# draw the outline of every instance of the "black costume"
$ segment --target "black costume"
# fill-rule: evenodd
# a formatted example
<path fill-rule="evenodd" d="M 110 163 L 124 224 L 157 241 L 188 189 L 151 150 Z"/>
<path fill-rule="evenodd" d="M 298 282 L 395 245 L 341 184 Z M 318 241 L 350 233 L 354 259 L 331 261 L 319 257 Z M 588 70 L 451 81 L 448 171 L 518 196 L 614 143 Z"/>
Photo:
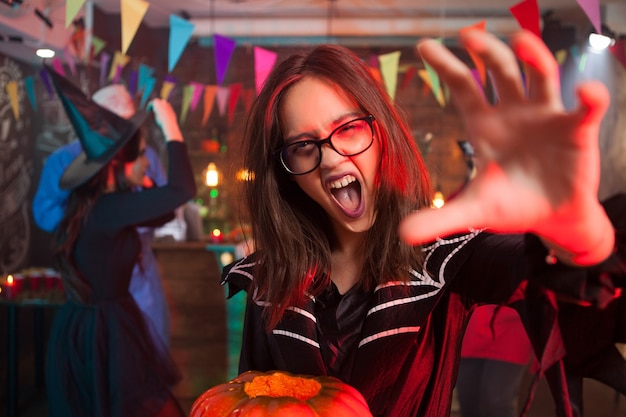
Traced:
<path fill-rule="evenodd" d="M 520 312 L 543 370 L 549 370 L 548 380 L 559 396 L 557 402 L 561 415 L 571 415 L 567 393 L 560 384 L 563 380 L 562 358 L 565 350 L 558 329 L 554 288 L 576 299 L 594 299 L 598 273 L 609 265 L 621 265 L 614 273 L 622 285 L 626 270 L 618 260 L 625 257 L 623 253 L 617 253 L 596 268 L 576 268 L 546 264 L 547 249 L 532 235 L 493 235 L 486 233 L 471 233 L 437 241 L 424 249 L 427 274 L 412 269 L 410 283 L 391 281 L 368 294 L 354 287 L 342 296 L 332 287 L 302 306 L 288 308 L 283 318 L 271 333 L 265 330 L 262 312 L 264 302 L 254 296 L 254 254 L 227 267 L 224 272 L 224 282 L 229 285 L 230 295 L 242 288 L 252 295 L 246 309 L 240 371 L 253 370 L 265 371 L 277 369 L 300 374 L 333 375 L 355 387 L 363 394 L 375 416 L 402 417 L 417 416 L 430 417 L 449 416 L 454 383 L 457 373 L 463 334 L 473 308 L 480 304 L 510 304 Z M 623 360 L 616 365 L 626 368 Z"/>
<path fill-rule="evenodd" d="M 172 211 L 195 195 L 195 182 L 184 143 L 168 141 L 169 168 L 168 185 L 139 192 L 121 192 L 105 193 L 98 198 L 87 215 L 73 252 L 76 271 L 64 261 L 63 279 L 69 299 L 56 315 L 51 332 L 47 355 L 47 397 L 50 417 L 149 417 L 159 412 L 170 394 L 169 388 L 180 376 L 164 344 L 156 346 L 149 320 L 142 314 L 128 290 L 133 269 L 141 250 L 141 243 L 135 227 L 161 224 L 172 218 Z"/>

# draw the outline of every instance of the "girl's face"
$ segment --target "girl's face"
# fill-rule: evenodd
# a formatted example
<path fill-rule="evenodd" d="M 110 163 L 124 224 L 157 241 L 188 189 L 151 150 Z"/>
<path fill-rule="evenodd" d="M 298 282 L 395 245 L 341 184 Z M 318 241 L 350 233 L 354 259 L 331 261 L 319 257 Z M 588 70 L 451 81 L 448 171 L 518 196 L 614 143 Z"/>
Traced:
<path fill-rule="evenodd" d="M 322 155 L 319 167 L 307 174 L 291 176 L 301 188 L 328 213 L 336 233 L 340 235 L 350 232 L 365 232 L 372 226 L 375 218 L 374 199 L 376 187 L 376 179 L 380 162 L 380 149 L 376 126 L 374 121 L 374 140 L 372 146 L 362 153 L 354 156 L 343 156 L 336 152 L 327 143 L 321 146 Z M 286 93 L 281 103 L 280 112 L 281 127 L 286 144 L 303 139 L 324 139 L 337 127 L 356 118 L 365 116 L 354 101 L 350 100 L 338 87 L 320 78 L 307 76 L 291 87 Z"/>
<path fill-rule="evenodd" d="M 147 169 L 149 165 L 149 161 L 145 154 L 146 148 L 146 140 L 142 137 L 140 141 L 138 157 L 134 161 L 125 163 L 125 173 L 127 180 L 132 187 L 138 187 L 144 185 L 144 179 Z"/>

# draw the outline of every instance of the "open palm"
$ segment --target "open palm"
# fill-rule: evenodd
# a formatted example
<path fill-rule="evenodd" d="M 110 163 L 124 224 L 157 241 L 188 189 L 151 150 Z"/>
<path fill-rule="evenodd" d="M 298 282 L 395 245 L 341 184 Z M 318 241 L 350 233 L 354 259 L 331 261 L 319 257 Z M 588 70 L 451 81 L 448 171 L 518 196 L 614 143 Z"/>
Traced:
<path fill-rule="evenodd" d="M 608 93 L 602 84 L 593 82 L 578 86 L 579 107 L 570 113 L 566 111 L 561 100 L 558 65 L 540 38 L 528 32 L 522 32 L 511 38 L 511 48 L 490 34 L 477 30 L 466 33 L 461 39 L 465 47 L 480 57 L 489 70 L 498 98 L 495 106 L 487 102 L 467 67 L 440 43 L 430 40 L 420 44 L 419 51 L 449 87 L 458 110 L 464 121 L 476 153 L 476 176 L 458 196 L 440 209 L 424 209 L 406 218 L 399 231 L 407 242 L 415 244 L 471 228 L 503 233 L 531 232 L 537 234 L 551 247 L 569 254 L 564 260 L 579 264 L 590 264 L 603 260 L 613 248 L 613 229 L 597 198 L 600 173 L 598 137 L 600 123 L 609 101 Z M 517 59 L 526 67 L 527 90 L 524 85 Z"/>

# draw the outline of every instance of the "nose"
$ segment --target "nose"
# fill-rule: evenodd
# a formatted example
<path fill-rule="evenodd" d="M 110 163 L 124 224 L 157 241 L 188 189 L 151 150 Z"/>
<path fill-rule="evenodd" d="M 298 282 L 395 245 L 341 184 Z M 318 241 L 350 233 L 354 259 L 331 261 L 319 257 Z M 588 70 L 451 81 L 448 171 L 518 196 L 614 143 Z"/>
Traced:
<path fill-rule="evenodd" d="M 320 167 L 332 167 L 336 165 L 347 158 L 347 157 L 341 155 L 337 152 L 331 147 L 330 143 L 324 143 L 320 148 L 321 158 L 320 163 Z"/>

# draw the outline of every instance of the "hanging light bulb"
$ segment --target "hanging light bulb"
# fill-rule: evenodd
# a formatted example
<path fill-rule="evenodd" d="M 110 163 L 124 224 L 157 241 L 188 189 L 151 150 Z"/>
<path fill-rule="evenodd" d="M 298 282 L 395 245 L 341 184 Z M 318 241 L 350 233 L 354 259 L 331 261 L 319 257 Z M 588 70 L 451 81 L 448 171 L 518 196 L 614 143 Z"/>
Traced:
<path fill-rule="evenodd" d="M 209 187 L 217 187 L 219 183 L 219 174 L 216 165 L 212 162 L 207 165 L 207 167 L 205 173 L 205 184 Z"/>
<path fill-rule="evenodd" d="M 589 34 L 589 45 L 594 49 L 600 51 L 605 49 L 611 46 L 615 43 L 614 39 L 608 36 L 602 34 L 594 33 Z"/>
<path fill-rule="evenodd" d="M 445 202 L 445 200 L 442 192 L 438 190 L 434 193 L 434 194 L 431 205 L 434 208 L 440 208 L 444 206 Z"/>

